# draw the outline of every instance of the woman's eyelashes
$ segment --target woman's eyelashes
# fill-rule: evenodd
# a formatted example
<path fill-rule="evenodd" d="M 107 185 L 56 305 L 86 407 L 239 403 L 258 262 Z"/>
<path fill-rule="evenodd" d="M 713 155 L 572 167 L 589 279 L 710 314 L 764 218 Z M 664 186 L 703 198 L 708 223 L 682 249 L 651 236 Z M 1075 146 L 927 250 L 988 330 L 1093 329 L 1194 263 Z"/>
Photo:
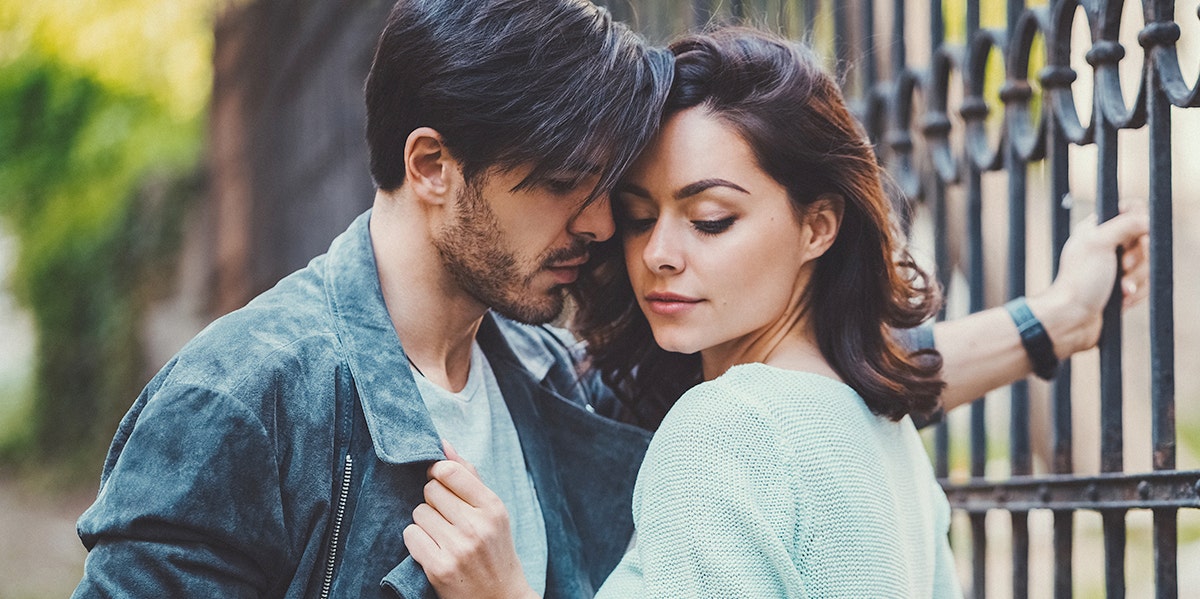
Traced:
<path fill-rule="evenodd" d="M 703 220 L 694 220 L 690 221 L 693 228 L 701 234 L 710 236 L 722 233 L 729 229 L 736 222 L 736 217 L 730 216 L 721 219 Z M 654 228 L 658 218 L 649 217 L 639 218 L 626 216 L 621 219 L 622 230 L 628 235 L 636 235 L 648 232 Z"/>
<path fill-rule="evenodd" d="M 695 220 L 691 221 L 694 228 L 701 233 L 707 235 L 717 235 L 727 230 L 732 226 L 736 219 L 733 215 L 722 219 L 710 220 Z"/>

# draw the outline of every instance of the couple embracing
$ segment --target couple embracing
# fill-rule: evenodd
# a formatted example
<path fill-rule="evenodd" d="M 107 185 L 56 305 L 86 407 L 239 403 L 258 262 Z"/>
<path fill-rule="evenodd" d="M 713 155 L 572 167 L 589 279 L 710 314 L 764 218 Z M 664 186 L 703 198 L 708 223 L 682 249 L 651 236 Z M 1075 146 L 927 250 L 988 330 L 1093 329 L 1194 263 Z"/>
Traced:
<path fill-rule="evenodd" d="M 78 522 L 89 555 L 76 597 L 692 597 L 942 597 L 959 595 L 947 540 L 949 511 L 911 420 L 951 408 L 1033 372 L 1050 375 L 1059 359 L 1097 343 L 1101 310 L 1118 274 L 1116 248 L 1124 247 L 1126 303 L 1145 297 L 1145 217 L 1134 212 L 1076 232 L 1064 252 L 1060 278 L 1043 294 L 947 323 L 923 324 L 939 309 L 939 293 L 897 236 L 876 157 L 833 80 L 806 49 L 752 29 L 722 29 L 680 38 L 667 49 L 652 48 L 599 8 L 581 0 L 399 0 L 384 27 L 366 85 L 367 137 L 376 201 L 318 259 L 199 334 L 149 383 L 120 425 L 104 467 L 99 496 Z M 571 333 L 548 325 L 571 297 Z"/>

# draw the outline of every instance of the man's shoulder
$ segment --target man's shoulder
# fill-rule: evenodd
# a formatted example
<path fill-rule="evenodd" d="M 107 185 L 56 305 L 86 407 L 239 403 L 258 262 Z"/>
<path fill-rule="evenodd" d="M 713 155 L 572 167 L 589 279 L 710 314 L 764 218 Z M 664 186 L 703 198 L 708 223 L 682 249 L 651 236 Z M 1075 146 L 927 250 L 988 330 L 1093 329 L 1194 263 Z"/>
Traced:
<path fill-rule="evenodd" d="M 169 366 L 172 382 L 209 388 L 218 392 L 236 395 L 238 388 L 257 381 L 281 377 L 285 379 L 303 372 L 319 371 L 324 367 L 333 368 L 342 361 L 340 345 L 335 334 L 326 297 L 319 280 L 308 268 L 288 277 L 241 308 L 218 318 L 182 348 Z"/>

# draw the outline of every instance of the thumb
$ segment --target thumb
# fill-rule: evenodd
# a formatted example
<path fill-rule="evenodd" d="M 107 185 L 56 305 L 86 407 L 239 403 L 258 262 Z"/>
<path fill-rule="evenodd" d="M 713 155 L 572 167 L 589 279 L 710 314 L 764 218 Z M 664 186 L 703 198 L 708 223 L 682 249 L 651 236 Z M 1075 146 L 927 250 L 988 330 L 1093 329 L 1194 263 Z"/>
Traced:
<path fill-rule="evenodd" d="M 1120 214 L 1096 226 L 1094 234 L 1097 241 L 1114 250 L 1119 246 L 1128 245 L 1149 232 L 1149 221 L 1145 212 L 1135 211 Z"/>
<path fill-rule="evenodd" d="M 443 439 L 443 448 L 448 460 L 456 462 L 464 466 L 477 478 L 481 478 L 473 465 L 459 454 L 448 439 Z"/>

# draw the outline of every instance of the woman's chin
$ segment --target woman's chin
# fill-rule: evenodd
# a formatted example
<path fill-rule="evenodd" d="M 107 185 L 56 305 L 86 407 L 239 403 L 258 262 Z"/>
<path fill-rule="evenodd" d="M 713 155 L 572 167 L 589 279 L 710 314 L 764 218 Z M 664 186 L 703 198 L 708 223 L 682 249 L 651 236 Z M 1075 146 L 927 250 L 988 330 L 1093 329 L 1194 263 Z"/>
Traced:
<path fill-rule="evenodd" d="M 690 342 L 685 339 L 681 339 L 677 336 L 655 334 L 655 340 L 659 347 L 666 351 L 675 353 L 690 354 L 695 353 L 701 350 L 694 341 Z"/>

